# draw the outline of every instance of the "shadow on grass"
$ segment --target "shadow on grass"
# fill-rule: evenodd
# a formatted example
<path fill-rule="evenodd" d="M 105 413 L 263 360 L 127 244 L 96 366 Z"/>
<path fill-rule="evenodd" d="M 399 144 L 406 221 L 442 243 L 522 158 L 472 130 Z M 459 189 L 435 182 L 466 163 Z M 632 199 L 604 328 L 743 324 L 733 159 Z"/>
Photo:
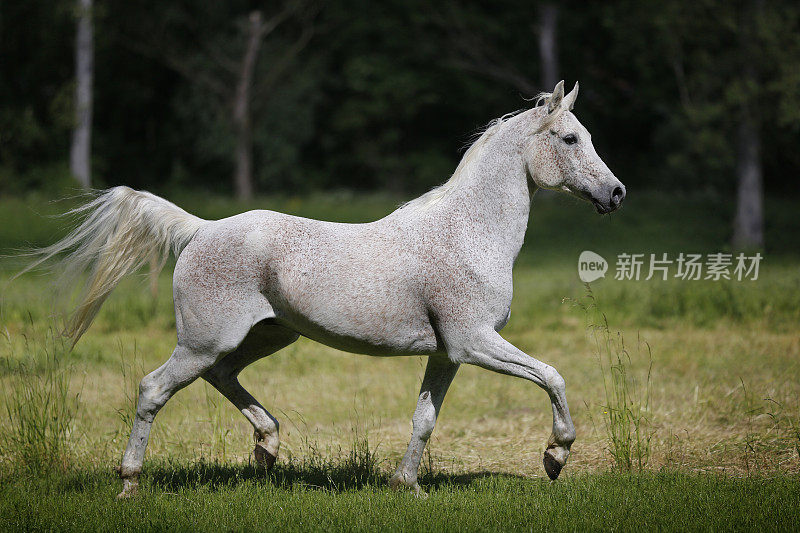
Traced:
<path fill-rule="evenodd" d="M 167 462 L 159 464 L 152 464 L 145 468 L 142 478 L 143 483 L 157 490 L 178 491 L 185 489 L 219 490 L 254 483 L 286 490 L 300 489 L 315 489 L 332 492 L 343 492 L 366 489 L 382 490 L 388 487 L 390 474 L 376 468 L 360 468 L 356 465 L 340 464 L 316 465 L 278 464 L 269 472 L 254 464 L 233 464 L 202 461 L 188 464 Z M 510 474 L 485 471 L 481 472 L 454 474 L 438 473 L 421 476 L 420 483 L 426 489 L 437 489 L 442 486 L 466 487 L 483 478 L 497 477 L 522 479 L 522 476 Z"/>

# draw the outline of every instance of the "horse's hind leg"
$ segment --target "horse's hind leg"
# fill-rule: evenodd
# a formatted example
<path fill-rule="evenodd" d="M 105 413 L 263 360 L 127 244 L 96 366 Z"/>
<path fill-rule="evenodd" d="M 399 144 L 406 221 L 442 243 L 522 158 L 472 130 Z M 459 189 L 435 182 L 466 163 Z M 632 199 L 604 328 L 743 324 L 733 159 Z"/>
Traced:
<path fill-rule="evenodd" d="M 279 422 L 238 382 L 238 375 L 246 366 L 259 359 L 269 355 L 294 342 L 300 336 L 291 330 L 275 325 L 260 323 L 254 327 L 240 347 L 226 356 L 204 374 L 203 378 L 211 384 L 232 403 L 236 406 L 253 426 L 255 442 L 254 456 L 257 462 L 268 469 L 272 467 L 277 457 L 279 446 Z"/>
<path fill-rule="evenodd" d="M 218 354 L 197 353 L 178 344 L 169 360 L 160 367 L 143 378 L 140 383 L 137 407 L 130 438 L 121 463 L 120 474 L 123 480 L 123 491 L 117 496 L 123 498 L 132 496 L 136 491 L 151 428 L 156 414 L 177 391 L 191 383 L 215 363 Z"/>

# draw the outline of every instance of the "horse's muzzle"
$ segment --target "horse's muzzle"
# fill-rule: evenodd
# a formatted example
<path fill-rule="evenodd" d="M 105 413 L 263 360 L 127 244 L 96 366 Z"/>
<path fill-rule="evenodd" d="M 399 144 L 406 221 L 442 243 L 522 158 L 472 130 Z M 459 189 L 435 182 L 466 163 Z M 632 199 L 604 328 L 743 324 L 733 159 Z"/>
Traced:
<path fill-rule="evenodd" d="M 599 214 L 604 214 L 611 213 L 620 207 L 625 197 L 626 193 L 625 187 L 620 182 L 619 185 L 613 187 L 611 191 L 603 195 L 605 198 L 600 199 L 593 195 L 592 194 L 591 201 Z"/>

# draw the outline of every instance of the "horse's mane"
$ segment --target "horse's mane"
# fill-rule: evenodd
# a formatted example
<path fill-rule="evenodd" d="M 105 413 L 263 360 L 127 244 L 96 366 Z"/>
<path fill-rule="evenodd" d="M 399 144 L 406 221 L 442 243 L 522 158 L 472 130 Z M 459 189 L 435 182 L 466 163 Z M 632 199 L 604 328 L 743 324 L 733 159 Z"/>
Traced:
<path fill-rule="evenodd" d="M 527 109 L 521 109 L 504 115 L 489 122 L 484 128 L 479 130 L 473 137 L 475 139 L 466 151 L 460 162 L 449 180 L 418 197 L 403 204 L 400 209 L 410 208 L 424 209 L 434 205 L 459 186 L 462 177 L 466 174 L 465 169 L 475 158 L 480 150 L 505 122 Z M 549 127 L 561 114 L 560 110 L 554 113 L 546 114 L 537 130 L 537 133 Z M 539 108 L 546 105 L 551 93 L 542 92 L 536 95 L 532 100 L 534 104 L 533 108 Z"/>

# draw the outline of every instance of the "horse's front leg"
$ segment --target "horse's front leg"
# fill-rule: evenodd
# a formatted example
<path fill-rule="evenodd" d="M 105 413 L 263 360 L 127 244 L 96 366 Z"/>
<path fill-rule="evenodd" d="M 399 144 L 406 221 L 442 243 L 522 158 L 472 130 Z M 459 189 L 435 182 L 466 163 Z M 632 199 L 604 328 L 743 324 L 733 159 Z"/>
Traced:
<path fill-rule="evenodd" d="M 390 486 L 395 490 L 406 489 L 412 490 L 418 495 L 423 494 L 417 481 L 418 471 L 424 449 L 433 430 L 445 395 L 455 375 L 459 365 L 450 361 L 447 356 L 430 356 L 427 364 L 426 369 L 412 421 L 413 425 L 412 436 L 405 454 L 390 482 Z"/>
<path fill-rule="evenodd" d="M 452 355 L 453 359 L 461 363 L 473 364 L 496 372 L 519 377 L 532 381 L 545 390 L 550 397 L 553 413 L 553 428 L 544 455 L 544 467 L 550 479 L 556 479 L 567 460 L 571 445 L 575 439 L 575 429 L 569 413 L 566 397 L 565 382 L 556 369 L 526 354 L 508 342 L 492 329 L 478 334 L 469 335 L 461 345 L 461 349 Z"/>

